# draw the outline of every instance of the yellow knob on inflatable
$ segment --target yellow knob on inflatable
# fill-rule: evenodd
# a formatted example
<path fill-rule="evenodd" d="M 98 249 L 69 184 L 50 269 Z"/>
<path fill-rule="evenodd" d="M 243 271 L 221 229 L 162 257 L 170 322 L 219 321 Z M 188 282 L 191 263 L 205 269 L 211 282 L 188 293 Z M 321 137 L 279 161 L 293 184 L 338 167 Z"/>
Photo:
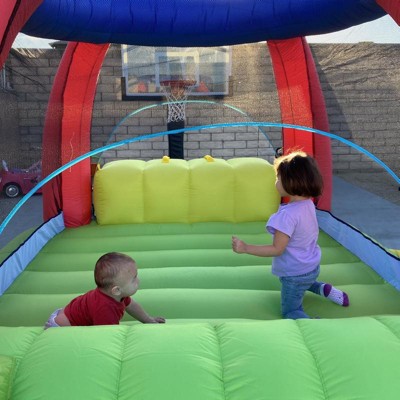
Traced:
<path fill-rule="evenodd" d="M 169 163 L 170 159 L 170 157 L 168 156 L 163 156 L 162 161 L 162 163 Z"/>
<path fill-rule="evenodd" d="M 205 160 L 206 158 L 207 162 L 214 162 L 214 158 L 213 157 L 209 155 L 205 155 L 204 158 Z"/>
<path fill-rule="evenodd" d="M 395 255 L 400 258 L 400 249 L 389 249 L 389 251 L 393 253 Z"/>

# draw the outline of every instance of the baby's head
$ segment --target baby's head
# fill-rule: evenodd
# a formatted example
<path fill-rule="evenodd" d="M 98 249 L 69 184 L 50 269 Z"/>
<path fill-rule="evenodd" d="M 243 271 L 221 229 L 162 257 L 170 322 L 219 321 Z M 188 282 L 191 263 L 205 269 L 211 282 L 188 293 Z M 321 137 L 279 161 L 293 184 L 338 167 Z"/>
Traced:
<path fill-rule="evenodd" d="M 323 180 L 316 161 L 305 153 L 301 151 L 296 151 L 287 155 L 277 158 L 274 163 L 276 174 L 279 177 L 283 187 L 287 194 L 294 196 L 317 197 L 321 195 L 323 190 Z"/>
<path fill-rule="evenodd" d="M 125 297 L 133 295 L 137 291 L 139 282 L 137 275 L 137 271 L 136 262 L 130 257 L 124 254 L 115 252 L 105 254 L 99 258 L 95 265 L 94 276 L 97 287 L 104 292 L 116 297 Z"/>

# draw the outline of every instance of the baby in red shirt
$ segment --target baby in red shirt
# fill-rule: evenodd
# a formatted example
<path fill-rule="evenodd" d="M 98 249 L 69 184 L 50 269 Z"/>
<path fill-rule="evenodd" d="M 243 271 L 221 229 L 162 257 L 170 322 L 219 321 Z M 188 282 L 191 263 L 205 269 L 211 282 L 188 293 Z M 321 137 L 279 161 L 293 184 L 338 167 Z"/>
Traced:
<path fill-rule="evenodd" d="M 164 317 L 153 317 L 148 315 L 141 306 L 130 297 L 138 290 L 139 281 L 136 263 L 131 257 L 121 253 L 112 252 L 103 255 L 96 263 L 94 273 L 95 280 L 97 288 L 73 299 L 65 308 L 56 310 L 45 324 L 45 329 L 52 327 L 71 326 L 108 325 L 118 324 L 123 316 L 125 311 L 134 318 L 143 323 L 165 323 Z"/>

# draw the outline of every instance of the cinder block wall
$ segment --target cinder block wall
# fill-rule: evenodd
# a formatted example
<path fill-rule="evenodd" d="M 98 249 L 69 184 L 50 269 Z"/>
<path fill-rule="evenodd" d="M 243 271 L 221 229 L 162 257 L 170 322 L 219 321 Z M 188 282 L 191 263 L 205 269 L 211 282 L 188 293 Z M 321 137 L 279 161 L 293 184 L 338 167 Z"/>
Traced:
<path fill-rule="evenodd" d="M 327 107 L 331 131 L 361 146 L 382 160 L 398 174 L 400 174 L 400 44 L 376 44 L 367 42 L 356 44 L 315 44 L 311 46 L 317 68 Z M 370 159 L 336 141 L 332 141 L 334 165 L 337 170 L 356 169 L 369 169 Z"/>
<path fill-rule="evenodd" d="M 0 92 L 0 160 L 5 160 L 8 164 L 12 160 L 19 158 L 20 146 L 20 139 L 18 121 L 18 112 L 16 96 L 8 90 Z M 24 161 L 29 162 L 29 159 Z"/>
<path fill-rule="evenodd" d="M 4 135 L 3 128 L 0 136 L 2 140 L 0 144 L 0 156 L 6 159 L 11 166 L 25 168 L 41 158 L 43 125 L 49 97 L 55 75 L 64 50 L 46 49 L 12 49 L 6 63 L 7 78 L 9 90 L 0 92 L 0 105 L 2 109 L 2 123 L 12 127 L 13 135 Z M 17 145 L 17 151 L 10 153 L 9 149 L 10 145 L 13 149 Z"/>
<path fill-rule="evenodd" d="M 360 145 L 387 163 L 397 174 L 400 170 L 400 111 L 400 75 L 398 71 L 400 63 L 400 44 L 310 44 L 326 101 L 331 132 Z M 207 125 L 220 122 L 253 121 L 280 122 L 279 102 L 269 55 L 265 43 L 233 46 L 231 95 L 221 100 L 212 100 L 218 104 L 189 104 L 186 110 L 187 126 Z M 43 49 L 33 50 L 21 49 L 12 51 L 6 63 L 12 72 L 11 78 L 16 106 L 17 131 L 20 139 L 20 151 L 26 155 L 24 159 L 34 161 L 40 158 L 41 138 L 47 103 L 51 88 L 62 53 L 62 49 Z M 112 46 L 103 64 L 96 95 L 92 124 L 92 149 L 114 141 L 166 130 L 166 106 L 160 106 L 139 113 L 130 118 L 125 118 L 131 113 L 152 103 L 144 101 L 123 101 L 121 86 L 121 55 L 119 46 Z M 280 128 L 264 128 L 263 132 L 255 128 L 225 128 L 220 130 L 198 131 L 185 135 L 185 157 L 192 158 L 210 154 L 216 157 L 265 156 L 271 153 L 271 148 L 281 146 Z M 162 157 L 167 151 L 167 137 L 158 137 L 150 141 L 136 142 L 103 154 L 103 159 L 126 158 L 150 159 Z M 370 170 L 375 168 L 370 159 L 337 141 L 331 141 L 335 171 L 354 170 Z M 9 104 L 0 92 L 0 104 Z M 243 113 L 238 113 L 234 108 L 239 108 Z M 265 133 L 269 138 L 269 143 L 265 138 Z M 231 108 L 222 105 L 228 103 Z"/>

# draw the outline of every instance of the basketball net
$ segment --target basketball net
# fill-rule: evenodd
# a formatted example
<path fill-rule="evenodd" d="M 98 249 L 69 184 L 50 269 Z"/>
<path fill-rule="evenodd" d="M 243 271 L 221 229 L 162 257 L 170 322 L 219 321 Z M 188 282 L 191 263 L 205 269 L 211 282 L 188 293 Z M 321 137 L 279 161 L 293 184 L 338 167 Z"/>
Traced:
<path fill-rule="evenodd" d="M 160 82 L 161 89 L 164 94 L 169 102 L 168 107 L 167 123 L 173 122 L 182 121 L 186 119 L 185 112 L 185 107 L 188 96 L 194 87 L 197 81 L 191 80 L 170 80 L 166 81 Z"/>

